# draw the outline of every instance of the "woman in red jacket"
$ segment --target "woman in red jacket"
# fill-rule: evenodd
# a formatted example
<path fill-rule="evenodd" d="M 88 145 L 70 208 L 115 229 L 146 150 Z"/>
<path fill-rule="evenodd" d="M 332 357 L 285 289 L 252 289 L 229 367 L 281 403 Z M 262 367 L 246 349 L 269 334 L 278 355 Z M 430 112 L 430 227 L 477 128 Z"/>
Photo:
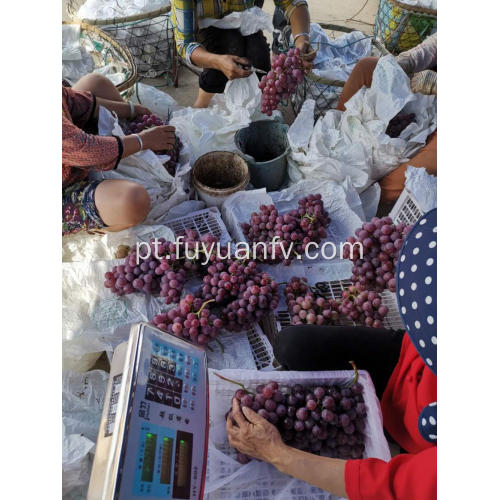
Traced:
<path fill-rule="evenodd" d="M 347 360 L 354 359 L 359 367 L 370 372 L 381 401 L 385 429 L 406 452 L 396 456 L 388 462 L 372 458 L 350 460 L 322 457 L 287 446 L 274 426 L 247 407 L 240 410 L 239 404 L 233 399 L 232 414 L 237 426 L 227 419 L 227 431 L 230 445 L 245 454 L 273 464 L 280 471 L 337 495 L 353 499 L 387 500 L 391 499 L 426 500 L 436 498 L 437 429 L 436 348 L 437 339 L 436 326 L 436 209 L 419 219 L 406 239 L 401 252 L 397 270 L 398 304 L 402 318 L 406 326 L 406 332 L 379 329 L 309 326 L 295 326 L 284 329 L 278 337 L 275 353 L 277 359 L 288 369 L 301 370 L 347 369 Z"/>

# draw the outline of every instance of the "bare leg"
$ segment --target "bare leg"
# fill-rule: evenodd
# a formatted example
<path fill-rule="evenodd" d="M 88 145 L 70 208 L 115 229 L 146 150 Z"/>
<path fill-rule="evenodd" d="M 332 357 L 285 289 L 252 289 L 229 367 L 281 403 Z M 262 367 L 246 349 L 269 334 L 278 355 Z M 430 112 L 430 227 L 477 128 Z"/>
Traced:
<path fill-rule="evenodd" d="M 115 86 L 110 80 L 102 75 L 94 73 L 91 73 L 81 78 L 72 88 L 75 90 L 82 90 L 89 91 L 97 97 L 114 101 L 125 102 Z"/>
<path fill-rule="evenodd" d="M 108 179 L 100 183 L 97 187 L 95 193 L 95 203 L 102 220 L 107 226 L 106 230 L 114 232 L 129 228 L 141 223 L 146 217 L 150 209 L 150 198 L 145 188 L 141 185 L 132 181 L 116 179 Z"/>
<path fill-rule="evenodd" d="M 195 108 L 206 108 L 209 106 L 210 102 L 214 95 L 215 94 L 206 92 L 200 88 L 198 96 L 195 102 L 192 107 Z"/>

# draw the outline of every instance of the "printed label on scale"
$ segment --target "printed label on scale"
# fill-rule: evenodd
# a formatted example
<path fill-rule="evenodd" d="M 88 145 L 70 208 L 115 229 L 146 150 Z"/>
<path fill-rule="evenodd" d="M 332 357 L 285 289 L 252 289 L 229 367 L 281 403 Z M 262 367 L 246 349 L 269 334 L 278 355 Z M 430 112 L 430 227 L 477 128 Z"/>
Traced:
<path fill-rule="evenodd" d="M 112 384 L 111 395 L 109 404 L 104 436 L 106 437 L 112 435 L 116 416 L 116 412 L 119 395 L 121 386 L 122 378 L 122 374 L 118 374 L 113 377 Z"/>

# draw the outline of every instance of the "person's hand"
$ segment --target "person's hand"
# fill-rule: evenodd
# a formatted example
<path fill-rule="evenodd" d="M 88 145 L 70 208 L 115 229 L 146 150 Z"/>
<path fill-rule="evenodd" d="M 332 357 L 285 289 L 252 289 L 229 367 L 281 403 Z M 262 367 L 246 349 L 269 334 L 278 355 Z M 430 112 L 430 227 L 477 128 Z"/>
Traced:
<path fill-rule="evenodd" d="M 426 70 L 417 73 L 410 79 L 410 87 L 413 93 L 421 93 L 425 95 L 437 95 L 437 72 L 430 70 Z"/>
<path fill-rule="evenodd" d="M 300 59 L 301 59 L 303 68 L 306 73 L 309 73 L 313 68 L 313 63 L 316 53 L 313 49 L 308 38 L 305 36 L 299 36 L 295 41 L 295 46 L 300 49 L 301 54 Z"/>
<path fill-rule="evenodd" d="M 142 131 L 138 134 L 141 138 L 143 142 L 143 149 L 158 150 L 168 150 L 174 147 L 175 141 L 175 127 L 168 125 L 162 126 L 152 127 Z"/>
<path fill-rule="evenodd" d="M 146 114 L 148 115 L 153 113 L 145 106 L 139 104 L 135 104 L 134 107 L 134 114 L 133 118 Z"/>
<path fill-rule="evenodd" d="M 227 55 L 219 55 L 217 58 L 217 69 L 224 73 L 225 76 L 230 80 L 247 77 L 253 72 L 248 69 L 244 69 L 244 67 L 251 67 L 251 63 L 246 59 L 238 56 L 225 54 Z"/>
<path fill-rule="evenodd" d="M 226 429 L 230 446 L 244 454 L 270 463 L 273 463 L 286 448 L 276 427 L 248 407 L 240 408 L 239 402 L 233 397 L 232 408 L 232 418 L 229 415 L 226 421 Z M 232 419 L 236 422 L 236 426 L 233 422 Z"/>

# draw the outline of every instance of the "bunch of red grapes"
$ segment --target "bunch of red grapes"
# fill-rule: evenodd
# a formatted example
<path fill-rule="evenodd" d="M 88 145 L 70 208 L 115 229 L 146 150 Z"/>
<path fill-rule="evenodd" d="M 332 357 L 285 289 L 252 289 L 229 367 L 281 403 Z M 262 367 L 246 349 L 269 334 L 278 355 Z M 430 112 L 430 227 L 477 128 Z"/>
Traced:
<path fill-rule="evenodd" d="M 359 324 L 363 324 L 368 327 L 379 328 L 383 328 L 383 320 L 388 312 L 388 307 L 382 304 L 382 300 L 380 294 L 372 290 L 368 291 L 362 291 L 353 285 L 343 292 L 342 297 L 342 301 L 340 305 L 340 311 L 342 315 Z"/>
<path fill-rule="evenodd" d="M 286 286 L 285 293 L 288 309 L 291 315 L 291 323 L 295 325 L 300 324 L 332 325 L 338 324 L 339 314 L 339 303 L 334 299 L 328 299 L 320 296 L 316 296 L 307 284 L 306 278 L 292 277 Z"/>
<path fill-rule="evenodd" d="M 249 328 L 265 314 L 278 306 L 278 284 L 267 273 L 259 272 L 255 261 L 251 260 L 245 261 L 228 256 L 226 247 L 210 254 L 206 265 L 206 255 L 199 248 L 195 249 L 198 243 L 205 243 L 205 248 L 210 248 L 218 239 L 209 233 L 201 238 L 195 230 L 188 230 L 178 236 L 183 236 L 180 246 L 163 238 L 139 246 L 139 262 L 136 248 L 125 259 L 124 264 L 116 266 L 105 274 L 105 286 L 113 293 L 120 296 L 136 292 L 151 294 L 159 294 L 167 305 L 180 302 L 179 307 L 158 315 L 152 320 L 158 327 L 179 336 L 188 337 L 199 344 L 204 344 L 214 337 L 223 326 L 230 331 L 239 331 Z M 194 296 L 188 295 L 181 300 L 186 279 L 202 274 L 203 284 Z"/>
<path fill-rule="evenodd" d="M 395 225 L 389 216 L 381 218 L 375 217 L 370 221 L 363 224 L 361 228 L 356 229 L 355 236 L 349 236 L 346 241 L 352 244 L 352 259 L 349 246 L 343 245 L 343 259 L 351 258 L 353 267 L 351 280 L 360 291 L 373 290 L 381 292 L 386 288 L 395 293 L 396 287 L 395 270 L 404 239 L 412 228 L 402 223 Z M 362 247 L 363 255 L 361 259 L 360 247 Z"/>
<path fill-rule="evenodd" d="M 170 304 L 174 302 L 179 302 L 185 281 L 189 274 L 198 270 L 200 266 L 193 256 L 186 253 L 184 244 L 177 248 L 175 243 L 167 241 L 163 238 L 159 238 L 157 246 L 154 239 L 146 245 L 141 245 L 138 257 L 136 248 L 126 257 L 124 264 L 113 267 L 111 271 L 105 273 L 105 287 L 110 289 L 115 294 L 120 296 L 136 292 L 140 292 L 148 294 L 158 294 L 163 297 L 166 304 Z M 181 242 L 186 242 L 189 248 L 193 249 L 199 239 L 196 231 L 189 230 L 181 234 L 184 238 Z M 200 239 L 207 243 L 218 241 L 215 237 L 209 234 Z"/>
<path fill-rule="evenodd" d="M 295 92 L 298 85 L 303 81 L 304 73 L 301 66 L 300 55 L 300 50 L 297 48 L 291 48 L 287 54 L 283 53 L 278 55 L 274 55 L 272 59 L 272 69 L 259 81 L 259 87 L 262 91 L 261 108 L 261 112 L 271 116 L 273 110 L 277 109 L 280 102 L 286 99 Z"/>
<path fill-rule="evenodd" d="M 191 294 L 187 294 L 180 302 L 178 307 L 154 316 L 152 323 L 159 328 L 180 338 L 189 339 L 194 343 L 200 345 L 205 345 L 211 340 L 215 339 L 223 325 L 223 321 L 210 311 L 207 306 L 210 301 L 204 302 L 200 298 L 196 298 Z"/>
<path fill-rule="evenodd" d="M 167 125 L 161 118 L 154 114 L 145 114 L 135 118 L 135 119 L 129 122 L 124 133 L 127 135 L 139 133 L 146 129 L 153 127 Z M 176 135 L 174 147 L 168 150 L 158 150 L 153 152 L 159 155 L 169 155 L 170 159 L 163 164 L 172 177 L 175 175 L 176 168 L 180 152 L 182 148 L 182 143 Z"/>
<path fill-rule="evenodd" d="M 288 266 L 291 262 L 291 257 L 303 254 L 308 243 L 313 242 L 319 243 L 327 234 L 326 230 L 331 220 L 323 205 L 321 194 L 312 194 L 298 201 L 298 208 L 290 211 L 281 216 L 274 205 L 261 205 L 259 212 L 252 213 L 250 223 L 242 223 L 241 227 L 245 236 L 250 243 L 262 242 L 266 244 L 266 251 L 261 244 L 256 246 L 257 257 L 269 263 L 277 263 L 283 261 Z M 277 236 L 277 243 L 274 247 L 274 259 L 272 240 Z M 280 241 L 284 249 L 279 245 Z"/>
<path fill-rule="evenodd" d="M 365 448 L 365 432 L 367 409 L 363 397 L 363 386 L 357 382 L 349 387 L 342 388 L 336 385 L 320 385 L 309 387 L 299 384 L 292 387 L 280 386 L 277 382 L 272 381 L 264 385 L 257 386 L 255 395 L 244 389 L 238 389 L 234 395 L 241 407 L 247 406 L 278 428 L 284 442 L 295 448 L 328 457 L 346 459 L 361 459 Z M 238 451 L 237 461 L 244 464 L 251 459 Z M 229 411 L 225 418 L 232 418 L 232 411 Z"/>
<path fill-rule="evenodd" d="M 227 258 L 223 251 L 221 256 L 211 256 L 212 261 L 206 269 L 206 273 L 203 279 L 203 285 L 198 295 L 206 300 L 214 299 L 216 305 L 222 307 L 221 317 L 224 322 L 224 327 L 230 331 L 239 331 L 251 327 L 254 322 L 260 320 L 265 313 L 276 308 L 279 302 L 277 282 L 271 278 L 268 274 L 257 271 L 257 264 L 254 260 L 245 261 L 233 258 Z"/>
<path fill-rule="evenodd" d="M 401 132 L 406 129 L 407 126 L 415 122 L 416 117 L 414 113 L 407 114 L 400 112 L 394 117 L 390 120 L 386 130 L 386 134 L 392 138 L 396 138 L 400 136 Z"/>

